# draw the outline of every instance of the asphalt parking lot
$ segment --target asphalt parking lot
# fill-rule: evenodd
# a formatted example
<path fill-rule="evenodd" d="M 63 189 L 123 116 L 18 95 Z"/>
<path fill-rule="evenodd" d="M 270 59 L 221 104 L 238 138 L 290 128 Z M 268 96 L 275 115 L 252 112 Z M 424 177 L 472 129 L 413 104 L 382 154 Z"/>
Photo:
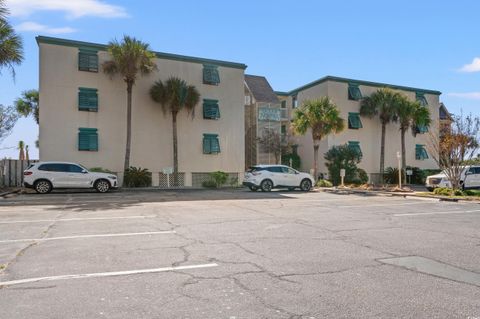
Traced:
<path fill-rule="evenodd" d="M 41 196 L 27 194 L 0 200 L 0 318 L 18 318 L 305 318 L 480 318 L 480 204 L 456 203 L 375 196 L 339 195 L 317 192 L 291 192 L 253 193 L 242 190 L 220 191 L 138 192 L 115 192 L 104 195 L 93 193 L 55 193 Z"/>

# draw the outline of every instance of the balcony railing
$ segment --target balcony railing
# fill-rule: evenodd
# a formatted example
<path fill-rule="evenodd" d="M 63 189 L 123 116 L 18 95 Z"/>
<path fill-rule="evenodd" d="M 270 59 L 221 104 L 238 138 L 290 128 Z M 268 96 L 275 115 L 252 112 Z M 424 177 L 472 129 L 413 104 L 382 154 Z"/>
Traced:
<path fill-rule="evenodd" d="M 287 120 L 288 118 L 288 109 L 282 109 L 284 108 L 280 109 L 280 115 L 282 120 Z"/>

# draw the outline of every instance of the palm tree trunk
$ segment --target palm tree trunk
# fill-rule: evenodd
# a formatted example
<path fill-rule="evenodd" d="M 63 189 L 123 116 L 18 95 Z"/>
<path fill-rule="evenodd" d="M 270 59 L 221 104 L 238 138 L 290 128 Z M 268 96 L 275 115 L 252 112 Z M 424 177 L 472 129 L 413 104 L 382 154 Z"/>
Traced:
<path fill-rule="evenodd" d="M 319 141 L 315 140 L 314 141 L 314 147 L 313 145 L 314 151 L 314 178 L 315 182 L 317 181 L 318 171 L 318 155 L 319 145 Z"/>
<path fill-rule="evenodd" d="M 177 112 L 172 112 L 172 126 L 173 146 L 173 151 L 174 171 L 174 186 L 178 186 L 178 147 L 177 126 Z"/>
<path fill-rule="evenodd" d="M 403 127 L 401 127 L 401 147 L 402 165 L 402 176 L 404 184 L 406 183 L 406 156 L 405 137 L 406 129 Z"/>
<path fill-rule="evenodd" d="M 127 129 L 126 144 L 126 148 L 124 166 L 124 171 L 127 171 L 130 166 L 131 141 L 131 130 L 132 108 L 132 94 L 133 82 L 128 80 L 127 85 Z"/>
<path fill-rule="evenodd" d="M 380 164 L 380 170 L 381 182 L 383 185 L 384 181 L 384 172 L 385 152 L 385 143 L 386 127 L 386 123 L 382 123 L 381 142 Z"/>

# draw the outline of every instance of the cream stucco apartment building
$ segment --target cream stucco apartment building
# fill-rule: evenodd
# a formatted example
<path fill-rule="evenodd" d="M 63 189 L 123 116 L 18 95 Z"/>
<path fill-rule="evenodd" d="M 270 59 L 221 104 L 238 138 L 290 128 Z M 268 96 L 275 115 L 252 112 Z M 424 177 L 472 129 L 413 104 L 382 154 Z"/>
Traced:
<path fill-rule="evenodd" d="M 321 142 L 319 153 L 319 170 L 322 174 L 327 175 L 327 171 L 323 154 L 335 145 L 347 144 L 361 150 L 363 156 L 359 167 L 364 169 L 372 179 L 379 171 L 381 126 L 378 118 L 369 119 L 359 116 L 361 98 L 369 95 L 380 88 L 387 87 L 400 92 L 404 94 L 412 100 L 417 100 L 430 110 L 432 121 L 430 129 L 434 134 L 438 134 L 440 104 L 439 99 L 440 91 L 416 88 L 330 76 L 327 76 L 288 92 L 276 92 L 280 100 L 287 104 L 288 113 L 292 116 L 294 111 L 303 101 L 328 96 L 339 108 L 342 116 L 346 121 L 345 131 L 330 135 Z M 424 129 L 420 129 L 416 135 L 410 133 L 406 133 L 406 161 L 408 165 L 424 169 L 437 168 L 436 162 L 428 154 L 426 146 L 430 137 Z M 385 167 L 398 167 L 397 151 L 401 151 L 400 136 L 398 124 L 393 123 L 387 126 L 385 157 Z M 313 142 L 310 132 L 303 136 L 293 136 L 294 143 L 298 145 L 298 153 L 302 159 L 301 169 L 307 171 L 313 168 Z"/>
<path fill-rule="evenodd" d="M 131 166 L 150 169 L 153 185 L 164 185 L 167 179 L 162 170 L 173 166 L 171 117 L 163 114 L 160 105 L 150 100 L 149 89 L 157 79 L 165 80 L 171 76 L 176 76 L 195 86 L 201 95 L 201 101 L 196 110 L 196 116 L 192 119 L 185 113 L 178 116 L 179 169 L 181 183 L 186 186 L 200 186 L 202 181 L 208 178 L 208 173 L 219 170 L 230 173 L 232 177 L 242 178 L 245 164 L 244 137 L 244 64 L 155 52 L 158 70 L 147 76 L 138 78 L 133 90 L 132 133 Z M 39 90 L 42 107 L 39 124 L 40 161 L 54 160 L 78 162 L 89 168 L 100 167 L 116 172 L 122 172 L 125 153 L 126 129 L 126 86 L 120 76 L 111 79 L 103 73 L 100 65 L 109 58 L 105 45 L 39 36 L 37 40 L 40 54 L 40 81 Z"/>

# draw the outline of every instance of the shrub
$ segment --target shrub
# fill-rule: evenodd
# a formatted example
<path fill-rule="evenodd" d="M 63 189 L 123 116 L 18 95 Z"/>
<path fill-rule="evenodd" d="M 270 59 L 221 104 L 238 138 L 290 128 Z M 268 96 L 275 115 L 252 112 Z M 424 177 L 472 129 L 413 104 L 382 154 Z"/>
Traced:
<path fill-rule="evenodd" d="M 301 160 L 299 155 L 295 153 L 288 153 L 290 154 L 286 154 L 282 155 L 282 164 L 288 166 L 290 166 L 290 159 L 292 159 L 292 167 L 297 170 L 300 169 L 301 164 Z"/>
<path fill-rule="evenodd" d="M 353 184 L 358 185 L 359 185 L 367 183 L 369 178 L 368 179 L 368 175 L 365 170 L 361 169 L 362 168 L 357 168 L 354 176 L 352 180 L 349 180 L 345 181 Z"/>
<path fill-rule="evenodd" d="M 453 194 L 456 196 L 465 196 L 464 192 L 461 190 L 457 189 L 455 190 L 454 190 Z"/>
<path fill-rule="evenodd" d="M 148 171 L 148 169 L 143 169 L 139 167 L 131 167 L 125 171 L 124 176 L 124 186 L 129 187 L 146 187 L 151 186 L 152 182 L 152 179 L 151 172 Z"/>
<path fill-rule="evenodd" d="M 116 174 L 116 173 L 107 169 L 105 169 L 101 167 L 94 167 L 89 169 L 90 172 L 98 172 L 103 173 Z"/>
<path fill-rule="evenodd" d="M 463 191 L 466 196 L 480 196 L 480 191 L 478 190 L 465 190 Z"/>
<path fill-rule="evenodd" d="M 229 182 L 229 185 L 232 187 L 237 187 L 239 186 L 239 182 L 238 177 L 232 177 Z"/>
<path fill-rule="evenodd" d="M 330 181 L 323 179 L 321 179 L 317 181 L 316 186 L 319 187 L 332 187 L 333 185 Z"/>
<path fill-rule="evenodd" d="M 217 188 L 217 184 L 216 183 L 214 180 L 207 180 L 202 182 L 202 187 L 209 188 Z"/>
<path fill-rule="evenodd" d="M 398 168 L 388 167 L 387 167 L 384 172 L 384 182 L 388 184 L 398 184 L 398 178 L 399 172 Z"/>
<path fill-rule="evenodd" d="M 345 174 L 344 183 L 351 183 L 359 180 L 359 174 L 362 174 L 362 178 L 364 173 L 359 173 L 358 169 L 356 165 L 361 161 L 362 155 L 358 152 L 345 144 L 346 145 L 333 146 L 330 150 L 325 153 L 324 157 L 326 161 L 326 165 L 329 173 L 330 179 L 334 185 L 340 185 L 340 169 L 345 169 Z M 368 181 L 368 175 L 367 178 Z"/>
<path fill-rule="evenodd" d="M 448 196 L 452 196 L 453 194 L 453 189 L 445 187 L 442 187 L 434 189 L 434 194 L 439 195 Z"/>

